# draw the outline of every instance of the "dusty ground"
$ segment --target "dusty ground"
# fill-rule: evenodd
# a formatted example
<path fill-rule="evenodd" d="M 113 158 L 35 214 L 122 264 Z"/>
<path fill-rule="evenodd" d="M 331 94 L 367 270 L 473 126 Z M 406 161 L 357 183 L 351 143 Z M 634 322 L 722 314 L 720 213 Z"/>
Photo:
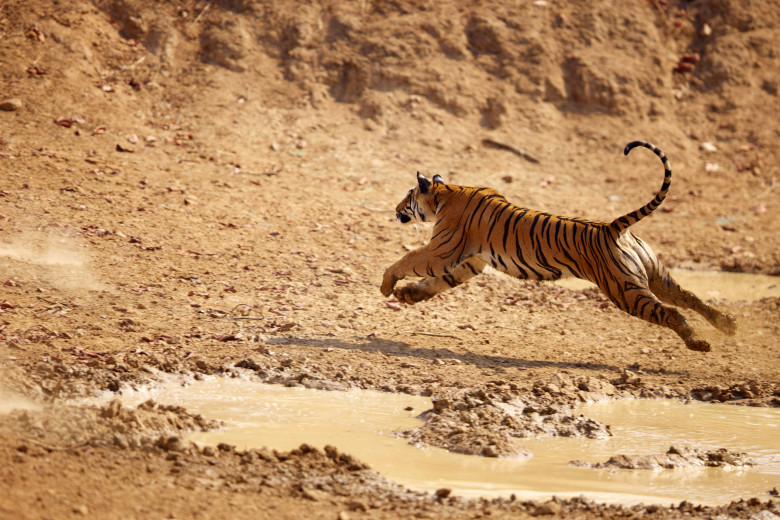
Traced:
<path fill-rule="evenodd" d="M 578 291 L 486 275 L 435 300 L 409 308 L 380 296 L 381 273 L 406 250 L 426 242 L 428 229 L 396 226 L 392 209 L 413 183 L 416 169 L 458 184 L 495 186 L 520 205 L 606 221 L 646 203 L 661 183 L 661 165 L 648 153 L 620 154 L 627 140 L 648 139 L 668 153 L 674 172 L 671 194 L 659 212 L 635 227 L 668 266 L 780 274 L 777 218 L 778 69 L 780 10 L 772 1 L 638 2 L 615 9 L 612 2 L 408 2 L 134 1 L 0 1 L 0 283 L 0 373 L 4 403 L 0 420 L 0 515 L 4 518 L 258 517 L 299 518 L 522 517 L 535 514 L 589 518 L 639 515 L 657 517 L 780 514 L 780 502 L 768 494 L 719 508 L 635 506 L 627 509 L 577 500 L 552 502 L 476 501 L 417 494 L 399 488 L 340 450 L 302 449 L 289 453 L 191 447 L 180 439 L 187 430 L 211 427 L 208 419 L 150 404 L 130 411 L 112 403 L 99 409 L 62 404 L 65 399 L 151 382 L 156 369 L 192 377 L 251 369 L 269 382 L 333 389 L 355 387 L 431 395 L 436 404 L 424 427 L 405 434 L 413 440 L 486 457 L 513 453 L 515 438 L 553 431 L 562 435 L 601 435 L 605 426 L 568 413 L 578 401 L 631 396 L 661 396 L 780 406 L 779 299 L 715 304 L 738 317 L 739 333 L 729 339 L 693 315 L 691 321 L 714 345 L 710 354 L 688 351 L 674 334 L 622 314 L 595 290 Z M 484 145 L 483 138 L 522 148 L 539 162 Z M 21 399 L 43 408 L 7 413 Z"/>

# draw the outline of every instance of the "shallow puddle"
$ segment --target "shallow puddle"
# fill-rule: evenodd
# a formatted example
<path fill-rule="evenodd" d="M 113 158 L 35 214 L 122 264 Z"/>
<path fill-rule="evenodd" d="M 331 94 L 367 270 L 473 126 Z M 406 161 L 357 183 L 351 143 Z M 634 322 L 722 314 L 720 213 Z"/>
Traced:
<path fill-rule="evenodd" d="M 611 425 L 614 437 L 604 440 L 550 438 L 518 441 L 534 454 L 531 458 L 497 459 L 454 454 L 438 449 L 417 449 L 390 433 L 420 425 L 415 416 L 432 406 L 429 398 L 368 391 L 332 392 L 285 387 L 238 379 L 214 378 L 192 384 L 139 393 L 124 398 L 125 404 L 136 404 L 150 397 L 162 403 L 176 403 L 207 417 L 224 421 L 227 426 L 221 431 L 193 434 L 190 439 L 202 444 L 230 443 L 244 449 L 266 447 L 289 451 L 304 442 L 320 448 L 329 443 L 361 459 L 383 475 L 410 488 L 431 491 L 444 487 L 464 496 L 516 496 L 521 499 L 578 496 L 582 494 L 592 500 L 614 503 L 656 503 L 665 505 L 686 500 L 696 503 L 714 504 L 764 494 L 780 482 L 780 410 L 697 403 L 685 405 L 670 400 L 622 401 L 585 405 L 578 412 Z M 712 449 L 724 447 L 737 452 L 746 452 L 758 463 L 756 467 L 725 469 L 719 468 L 686 468 L 671 470 L 598 470 L 568 466 L 569 461 L 604 462 L 616 454 L 661 454 L 672 445 Z"/>
<path fill-rule="evenodd" d="M 704 299 L 723 299 L 731 301 L 753 301 L 768 297 L 780 297 L 780 278 L 767 275 L 716 271 L 696 271 L 677 269 L 671 269 L 672 276 L 683 288 L 690 291 Z M 564 287 L 577 290 L 595 286 L 588 281 L 575 278 L 566 278 L 554 282 Z"/>

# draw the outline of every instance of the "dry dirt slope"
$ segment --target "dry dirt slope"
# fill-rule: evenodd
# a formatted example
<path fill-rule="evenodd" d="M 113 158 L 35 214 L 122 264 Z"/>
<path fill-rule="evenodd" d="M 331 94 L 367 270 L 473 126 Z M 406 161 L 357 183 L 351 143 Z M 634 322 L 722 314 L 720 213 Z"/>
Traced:
<path fill-rule="evenodd" d="M 504 190 L 521 202 L 598 219 L 614 217 L 645 200 L 655 186 L 658 166 L 644 161 L 628 163 L 637 173 L 621 168 L 605 170 L 630 138 L 646 138 L 662 146 L 673 159 L 676 187 L 666 209 L 676 211 L 676 236 L 665 238 L 666 223 L 654 223 L 652 230 L 674 262 L 691 261 L 706 267 L 777 272 L 777 233 L 772 233 L 777 129 L 767 108 L 777 107 L 776 44 L 770 36 L 779 16 L 771 4 L 720 2 L 661 7 L 639 2 L 615 11 L 612 5 L 590 2 L 569 5 L 524 3 L 520 5 L 392 2 L 299 5 L 293 2 L 146 3 L 127 0 L 70 6 L 28 2 L 22 11 L 6 5 L 3 77 L 7 94 L 28 101 L 25 112 L 4 118 L 9 121 L 37 114 L 21 124 L 34 134 L 31 144 L 53 130 L 52 118 L 77 118 L 85 135 L 104 125 L 108 134 L 161 134 L 198 150 L 180 150 L 190 158 L 238 163 L 247 171 L 264 172 L 292 162 L 289 147 L 309 145 L 307 157 L 324 150 L 375 149 L 382 142 L 397 156 L 419 146 L 412 157 L 422 162 L 395 168 L 390 178 L 375 178 L 383 201 L 395 200 L 409 181 L 405 175 L 416 166 L 448 174 L 458 183 L 499 185 L 508 173 L 524 183 Z M 484 135 L 525 148 L 543 161 L 538 166 L 481 149 Z M 550 176 L 556 182 L 550 190 L 537 189 Z M 699 247 L 700 234 L 706 233 L 708 247 Z M 366 164 L 349 164 L 350 170 L 362 171 Z M 106 153 L 116 145 L 102 138 Z M 382 152 L 361 157 L 379 160 Z M 318 179 L 309 167 L 306 179 Z"/>
<path fill-rule="evenodd" d="M 16 97 L 22 108 L 0 114 L 1 323 L 3 384 L 43 401 L 148 381 L 151 367 L 179 374 L 227 373 L 238 362 L 268 381 L 330 388 L 359 387 L 428 394 L 477 408 L 484 422 L 453 425 L 468 433 L 457 449 L 478 453 L 510 449 L 511 432 L 495 431 L 502 418 L 489 402 L 516 399 L 563 408 L 582 398 L 631 395 L 686 397 L 776 405 L 778 387 L 777 298 L 755 303 L 718 303 L 739 317 L 741 332 L 725 339 L 693 316 L 692 320 L 716 345 L 710 356 L 685 351 L 673 335 L 622 315 L 594 291 L 577 292 L 489 277 L 423 306 L 406 308 L 381 298 L 377 289 L 381 273 L 405 248 L 425 241 L 427 231 L 394 226 L 391 209 L 419 170 L 462 184 L 495 186 L 523 205 L 596 219 L 610 219 L 650 199 L 660 180 L 660 166 L 646 156 L 619 157 L 624 141 L 641 137 L 658 143 L 672 159 L 674 183 L 664 211 L 636 227 L 668 264 L 778 273 L 776 166 L 777 44 L 778 9 L 770 2 L 713 2 L 667 5 L 637 2 L 618 10 L 606 2 L 451 3 L 140 2 L 3 2 L 0 11 L 0 101 Z M 193 499 L 208 492 L 208 516 L 225 518 L 273 508 L 292 518 L 314 499 L 325 518 L 353 508 L 352 514 L 395 519 L 417 514 L 472 517 L 486 509 L 498 516 L 530 514 L 537 506 L 506 503 L 485 505 L 411 498 L 355 477 L 350 460 L 305 451 L 284 457 L 232 454 L 223 457 L 224 472 L 209 476 L 210 456 L 192 450 L 173 457 L 167 441 L 137 449 L 108 434 L 81 446 L 81 425 L 69 437 L 59 428 L 28 428 L 45 418 L 3 418 L 2 477 L 14 500 L 1 503 L 6 516 L 92 514 L 103 516 L 194 515 Z M 527 149 L 538 164 L 481 144 L 485 137 Z M 597 518 L 619 512 L 573 501 L 562 509 Z M 94 412 L 95 431 L 111 431 L 115 412 Z M 339 479 L 361 489 L 363 505 L 349 505 Z M 733 505 L 728 512 L 746 516 L 768 505 Z M 320 495 L 304 492 L 323 474 L 330 479 Z M 655 514 L 709 513 L 684 507 Z M 452 432 L 424 433 L 435 444 Z M 233 320 L 241 312 L 265 320 Z M 280 479 L 263 485 L 263 471 Z M 273 489 L 258 501 L 257 489 Z M 89 481 L 76 478 L 88 467 Z"/>

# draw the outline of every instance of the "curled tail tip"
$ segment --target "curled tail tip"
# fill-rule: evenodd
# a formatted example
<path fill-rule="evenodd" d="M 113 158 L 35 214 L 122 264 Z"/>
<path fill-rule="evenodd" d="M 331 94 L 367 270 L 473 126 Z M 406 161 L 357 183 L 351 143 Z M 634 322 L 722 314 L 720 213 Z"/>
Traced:
<path fill-rule="evenodd" d="M 623 151 L 624 155 L 628 155 L 630 151 L 634 148 L 638 146 L 645 146 L 646 142 L 638 140 L 637 141 L 633 141 L 628 143 L 625 147 Z"/>

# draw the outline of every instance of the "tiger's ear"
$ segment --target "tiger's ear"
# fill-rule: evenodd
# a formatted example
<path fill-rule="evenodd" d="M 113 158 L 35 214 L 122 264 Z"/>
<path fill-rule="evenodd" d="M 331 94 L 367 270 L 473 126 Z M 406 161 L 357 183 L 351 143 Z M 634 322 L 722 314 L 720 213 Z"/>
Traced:
<path fill-rule="evenodd" d="M 417 178 L 420 191 L 423 194 L 427 194 L 428 191 L 431 185 L 431 182 L 417 171 Z"/>
<path fill-rule="evenodd" d="M 435 183 L 444 184 L 444 182 L 442 178 L 439 174 L 437 174 L 432 177 L 432 181 Z"/>

